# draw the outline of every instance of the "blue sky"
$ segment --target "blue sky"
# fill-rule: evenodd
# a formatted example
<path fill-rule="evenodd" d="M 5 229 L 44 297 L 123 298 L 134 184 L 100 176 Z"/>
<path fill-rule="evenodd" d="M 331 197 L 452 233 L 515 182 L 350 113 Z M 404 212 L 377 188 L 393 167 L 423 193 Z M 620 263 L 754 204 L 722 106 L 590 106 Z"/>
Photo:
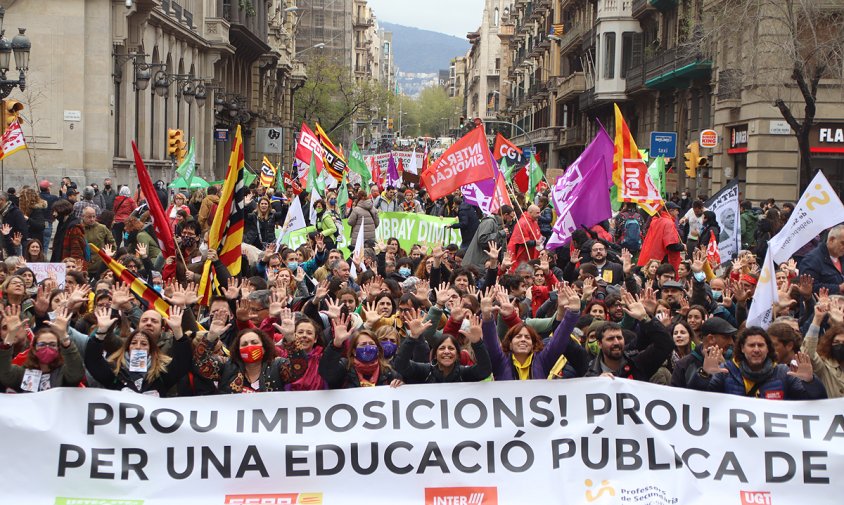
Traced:
<path fill-rule="evenodd" d="M 378 19 L 397 24 L 445 33 L 465 39 L 466 34 L 479 28 L 483 12 L 484 0 L 368 0 L 368 4 L 372 7 Z"/>

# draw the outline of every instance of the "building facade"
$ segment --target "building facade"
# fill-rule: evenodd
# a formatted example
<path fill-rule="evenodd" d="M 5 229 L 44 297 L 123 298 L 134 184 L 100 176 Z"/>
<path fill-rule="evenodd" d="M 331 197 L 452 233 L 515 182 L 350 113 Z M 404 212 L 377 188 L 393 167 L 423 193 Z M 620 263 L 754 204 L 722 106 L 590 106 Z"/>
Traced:
<path fill-rule="evenodd" d="M 491 120 L 495 119 L 502 106 L 501 90 L 502 52 L 502 44 L 499 34 L 502 22 L 509 12 L 513 3 L 511 0 L 485 0 L 481 24 L 478 30 L 466 34 L 471 46 L 466 58 L 467 75 L 466 90 L 466 112 L 469 117 Z"/>
<path fill-rule="evenodd" d="M 131 144 L 135 140 L 153 179 L 172 180 L 174 163 L 167 155 L 167 129 L 182 129 L 186 140 L 196 139 L 197 175 L 212 181 L 223 178 L 232 141 L 215 140 L 215 130 L 230 130 L 241 123 L 248 163 L 254 167 L 263 154 L 258 152 L 255 132 L 264 127 L 280 128 L 290 137 L 290 89 L 294 84 L 292 21 L 287 1 L 243 2 L 228 0 L 138 0 L 130 2 L 108 0 L 45 0 L 41 2 L 16 2 L 7 9 L 5 23 L 27 27 L 33 46 L 26 91 L 15 90 L 9 98 L 18 100 L 26 106 L 24 130 L 39 177 L 57 181 L 65 175 L 81 183 L 102 181 L 106 176 L 134 187 L 136 180 Z M 4 182 L 7 186 L 34 182 L 28 156 L 14 156 L 4 161 Z M 67 48 L 77 48 L 70 59 Z"/>
<path fill-rule="evenodd" d="M 612 135 L 614 127 L 613 103 L 619 105 L 640 149 L 649 149 L 651 132 L 677 132 L 678 146 L 668 177 L 668 191 L 688 190 L 703 195 L 711 194 L 736 177 L 745 197 L 756 200 L 772 197 L 781 200 L 797 199 L 800 189 L 799 162 L 797 141 L 771 97 L 783 97 L 800 118 L 804 105 L 795 93 L 788 93 L 790 68 L 775 57 L 760 60 L 753 29 L 739 35 L 736 40 L 709 40 L 716 7 L 723 14 L 724 4 L 719 0 L 517 0 L 500 30 L 512 59 L 507 78 L 513 85 L 509 103 L 500 116 L 519 125 L 514 139 L 518 145 L 535 147 L 544 168 L 566 168 L 594 136 L 600 122 Z M 844 130 L 844 100 L 840 93 L 841 79 L 824 79 L 819 82 L 816 124 L 810 133 L 813 168 L 822 168 L 839 191 L 844 191 L 844 140 L 836 132 Z M 705 129 L 715 129 L 720 139 L 718 147 L 700 150 L 709 160 L 709 167 L 699 171 L 695 179 L 685 178 L 683 154 Z M 748 74 L 758 74 L 759 64 L 778 76 L 766 84 L 748 80 Z M 842 2 L 820 2 L 842 11 Z M 757 66 L 752 73 L 745 67 L 750 60 Z M 769 32 L 778 26 L 768 21 Z M 787 39 L 787 33 L 775 33 Z"/>

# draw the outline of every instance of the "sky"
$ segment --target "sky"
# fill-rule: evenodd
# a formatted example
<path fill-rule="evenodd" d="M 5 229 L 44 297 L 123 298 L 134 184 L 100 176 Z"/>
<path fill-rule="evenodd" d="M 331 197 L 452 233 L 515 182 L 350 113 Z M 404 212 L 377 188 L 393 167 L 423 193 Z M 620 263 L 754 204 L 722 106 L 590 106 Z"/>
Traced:
<path fill-rule="evenodd" d="M 484 0 L 368 0 L 368 4 L 374 11 L 377 19 L 397 24 L 449 34 L 465 39 L 467 33 L 476 30 L 480 27 L 483 12 Z"/>

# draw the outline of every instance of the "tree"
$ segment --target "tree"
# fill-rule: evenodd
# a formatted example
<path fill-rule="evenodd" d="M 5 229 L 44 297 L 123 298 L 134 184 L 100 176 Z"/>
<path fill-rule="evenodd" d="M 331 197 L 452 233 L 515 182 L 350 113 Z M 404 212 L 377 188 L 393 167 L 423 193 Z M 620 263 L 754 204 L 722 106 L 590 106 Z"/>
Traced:
<path fill-rule="evenodd" d="M 306 65 L 307 81 L 295 94 L 295 112 L 297 125 L 304 121 L 310 124 L 318 122 L 333 139 L 346 137 L 350 121 L 357 117 L 369 118 L 371 111 L 379 109 L 385 110 L 393 95 L 376 81 L 356 82 L 343 65 L 323 55 L 314 54 L 310 57 Z"/>
<path fill-rule="evenodd" d="M 708 3 L 701 32 L 692 37 L 691 43 L 703 51 L 720 46 L 719 68 L 733 71 L 739 77 L 741 89 L 769 100 L 791 127 L 798 143 L 800 160 L 799 182 L 802 190 L 812 178 L 811 154 L 809 144 L 809 135 L 815 121 L 819 91 L 825 88 L 840 87 L 842 76 L 842 57 L 844 53 L 844 12 L 838 0 L 722 0 Z"/>
<path fill-rule="evenodd" d="M 413 133 L 417 136 L 428 136 L 435 137 L 447 135 L 449 129 L 455 127 L 460 113 L 462 104 L 459 98 L 449 97 L 447 93 L 442 87 L 432 86 L 422 90 L 417 98 L 403 102 L 402 109 L 409 113 L 404 121 L 411 126 L 407 133 Z"/>

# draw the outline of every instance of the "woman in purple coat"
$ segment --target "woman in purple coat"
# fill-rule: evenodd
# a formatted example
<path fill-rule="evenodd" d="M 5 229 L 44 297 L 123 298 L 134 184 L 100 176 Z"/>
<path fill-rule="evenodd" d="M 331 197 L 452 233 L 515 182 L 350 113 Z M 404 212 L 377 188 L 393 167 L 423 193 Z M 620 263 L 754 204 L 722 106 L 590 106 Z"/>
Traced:
<path fill-rule="evenodd" d="M 498 381 L 507 380 L 547 379 L 550 372 L 561 356 L 565 355 L 573 365 L 582 361 L 583 368 L 588 365 L 588 357 L 586 351 L 571 339 L 571 334 L 580 316 L 580 297 L 572 287 L 565 283 L 560 283 L 558 289 L 556 318 L 557 326 L 550 341 L 546 347 L 534 329 L 524 324 L 514 325 L 506 334 L 503 341 L 499 341 L 496 331 L 494 297 L 492 290 L 488 291 L 481 300 L 482 326 L 484 342 L 489 353 L 494 379 Z"/>

